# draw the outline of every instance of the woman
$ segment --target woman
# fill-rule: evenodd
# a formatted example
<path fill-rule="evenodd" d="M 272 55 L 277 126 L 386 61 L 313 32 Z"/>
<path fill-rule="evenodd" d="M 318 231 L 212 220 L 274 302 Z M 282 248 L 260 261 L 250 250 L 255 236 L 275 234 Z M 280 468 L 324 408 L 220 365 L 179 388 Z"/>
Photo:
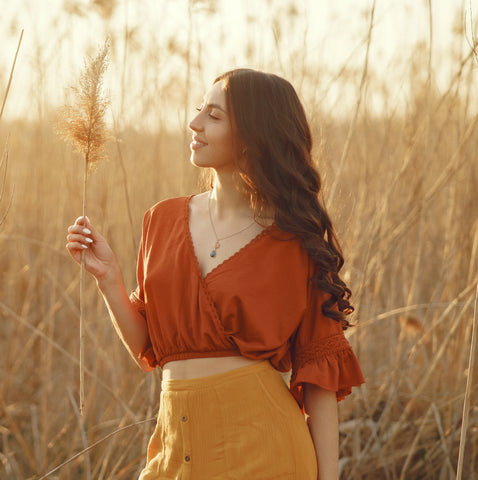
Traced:
<path fill-rule="evenodd" d="M 344 261 L 328 215 L 319 200 L 321 181 L 311 159 L 311 133 L 301 104 L 291 84 L 278 76 L 241 68 L 219 76 L 206 93 L 196 116 L 188 125 L 192 132 L 191 161 L 196 167 L 212 169 L 211 190 L 198 195 L 161 201 L 145 214 L 138 263 L 136 290 L 128 298 L 115 258 L 103 237 L 82 216 L 69 229 L 67 250 L 78 263 L 84 249 L 87 270 L 95 276 L 117 332 L 134 360 L 147 372 L 159 365 L 163 370 L 161 399 L 157 425 L 149 443 L 147 463 L 140 480 L 165 479 L 276 479 L 325 480 L 338 478 L 338 431 L 337 402 L 363 381 L 360 367 L 342 331 L 349 326 L 346 316 L 354 310 L 349 303 L 350 291 L 338 275 Z M 293 369 L 289 390 L 278 372 Z M 307 425 L 302 412 L 308 415 Z"/>

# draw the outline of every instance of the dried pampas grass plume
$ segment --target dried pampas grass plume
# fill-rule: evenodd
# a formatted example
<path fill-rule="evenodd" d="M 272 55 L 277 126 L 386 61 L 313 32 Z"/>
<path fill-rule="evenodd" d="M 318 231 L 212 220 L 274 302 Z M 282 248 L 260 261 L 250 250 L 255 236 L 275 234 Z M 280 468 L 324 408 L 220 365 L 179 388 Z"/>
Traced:
<path fill-rule="evenodd" d="M 57 125 L 57 132 L 66 140 L 73 144 L 82 155 L 84 160 L 83 206 L 82 215 L 86 217 L 88 171 L 99 161 L 105 158 L 105 145 L 110 137 L 105 122 L 105 115 L 109 102 L 103 93 L 103 77 L 108 65 L 109 46 L 107 41 L 94 57 L 86 59 L 84 69 L 81 74 L 78 87 L 71 87 L 74 94 L 74 104 L 70 106 L 65 106 L 61 109 Z M 84 412 L 84 336 L 85 326 L 84 289 L 85 267 L 84 253 L 82 251 L 80 273 L 80 413 Z"/>
<path fill-rule="evenodd" d="M 95 57 L 86 59 L 83 71 L 80 76 L 78 87 L 70 87 L 74 95 L 74 104 L 65 106 L 60 111 L 59 119 L 57 123 L 57 132 L 66 140 L 73 144 L 78 152 L 82 154 L 88 169 L 97 162 L 105 158 L 105 144 L 110 138 L 105 121 L 105 114 L 109 105 L 109 101 L 103 93 L 103 77 L 108 65 L 109 51 L 109 46 L 106 41 L 104 46 L 100 49 Z"/>

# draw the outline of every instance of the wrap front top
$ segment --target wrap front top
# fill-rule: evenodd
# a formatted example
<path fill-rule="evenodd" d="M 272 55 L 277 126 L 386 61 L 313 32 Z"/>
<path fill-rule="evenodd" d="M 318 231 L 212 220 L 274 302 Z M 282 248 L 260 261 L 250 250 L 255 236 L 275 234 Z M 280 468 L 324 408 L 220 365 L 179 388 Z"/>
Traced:
<path fill-rule="evenodd" d="M 364 380 L 357 360 L 344 334 L 340 323 L 324 315 L 320 307 L 327 296 L 310 283 L 313 265 L 299 239 L 273 225 L 267 228 L 231 257 L 219 264 L 203 278 L 194 250 L 189 228 L 189 196 L 161 201 L 147 211 L 143 220 L 142 237 L 137 266 L 138 285 L 129 298 L 146 320 L 149 336 L 140 356 L 152 367 L 163 366 L 169 361 L 202 357 L 243 356 L 252 359 L 267 359 L 279 372 L 293 370 L 289 389 L 303 409 L 303 383 L 310 383 L 335 392 L 339 401 L 351 392 L 351 387 L 360 385 Z"/>

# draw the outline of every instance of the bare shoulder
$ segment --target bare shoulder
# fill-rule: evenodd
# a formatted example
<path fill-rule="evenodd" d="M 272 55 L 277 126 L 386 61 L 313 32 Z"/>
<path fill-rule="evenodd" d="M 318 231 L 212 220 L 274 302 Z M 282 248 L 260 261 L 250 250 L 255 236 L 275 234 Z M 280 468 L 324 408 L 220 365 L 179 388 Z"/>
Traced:
<path fill-rule="evenodd" d="M 197 217 L 202 218 L 208 214 L 208 191 L 203 193 L 192 196 L 189 202 L 189 213 L 190 219 L 196 219 Z"/>
<path fill-rule="evenodd" d="M 199 208 L 204 209 L 204 207 L 207 207 L 207 203 L 209 195 L 209 192 L 205 192 L 195 195 L 193 195 L 190 200 L 190 208 Z"/>

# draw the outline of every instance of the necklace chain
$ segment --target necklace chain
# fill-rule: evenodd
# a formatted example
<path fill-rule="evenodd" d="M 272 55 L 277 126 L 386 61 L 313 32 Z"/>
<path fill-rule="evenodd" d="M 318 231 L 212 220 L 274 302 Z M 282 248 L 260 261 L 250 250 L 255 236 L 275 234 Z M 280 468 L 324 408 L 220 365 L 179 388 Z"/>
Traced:
<path fill-rule="evenodd" d="M 221 238 L 218 238 L 213 221 L 212 217 L 211 206 L 211 196 L 212 190 L 208 197 L 208 209 L 209 217 L 212 229 L 216 240 L 213 248 L 210 253 L 210 255 L 213 259 L 216 255 L 216 251 L 220 246 L 220 242 L 224 240 L 237 235 L 243 232 L 248 229 L 256 223 L 255 220 L 250 224 L 242 229 L 234 233 Z"/>

